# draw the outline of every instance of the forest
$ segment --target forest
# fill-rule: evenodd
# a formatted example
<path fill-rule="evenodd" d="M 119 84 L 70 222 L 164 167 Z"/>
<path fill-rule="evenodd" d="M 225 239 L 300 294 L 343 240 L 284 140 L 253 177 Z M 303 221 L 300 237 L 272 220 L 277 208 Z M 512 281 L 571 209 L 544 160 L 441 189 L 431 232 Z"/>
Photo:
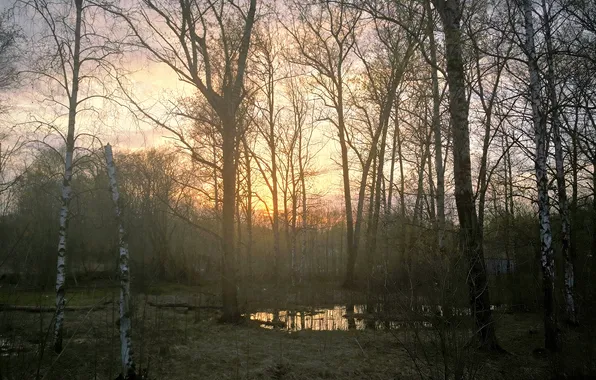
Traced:
<path fill-rule="evenodd" d="M 0 5 L 0 379 L 154 379 L 596 379 L 596 152 L 596 0 L 1 0 Z"/>

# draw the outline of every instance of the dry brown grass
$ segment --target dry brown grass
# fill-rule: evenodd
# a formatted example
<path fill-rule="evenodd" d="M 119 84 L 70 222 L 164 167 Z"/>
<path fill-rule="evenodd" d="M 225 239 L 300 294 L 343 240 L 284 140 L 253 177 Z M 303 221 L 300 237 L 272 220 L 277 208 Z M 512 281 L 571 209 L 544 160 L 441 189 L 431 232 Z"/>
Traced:
<path fill-rule="evenodd" d="M 436 379 L 444 377 L 444 364 L 447 359 L 451 370 L 460 365 L 462 378 L 495 379 L 549 379 L 552 368 L 550 359 L 533 356 L 533 349 L 542 346 L 539 315 L 497 313 L 498 332 L 502 345 L 511 355 L 494 355 L 479 353 L 462 345 L 469 335 L 466 329 L 458 330 L 447 344 L 448 354 L 446 359 L 440 352 L 439 334 L 433 329 L 384 331 L 365 330 L 347 331 L 302 331 L 289 333 L 285 331 L 264 329 L 251 322 L 240 325 L 225 325 L 217 323 L 217 313 L 213 311 L 187 312 L 183 309 L 158 309 L 147 305 L 145 297 L 136 297 L 133 336 L 137 366 L 148 370 L 150 380 L 221 379 Z M 66 315 L 67 339 L 64 352 L 60 355 L 51 352 L 47 334 L 52 322 L 50 313 L 5 312 L 0 318 L 0 337 L 4 345 L 0 350 L 0 373 L 3 379 L 36 379 L 39 364 L 39 378 L 61 380 L 114 379 L 119 373 L 118 313 L 117 306 L 91 312 L 71 312 Z M 41 349 L 45 342 L 44 355 L 40 361 Z"/>

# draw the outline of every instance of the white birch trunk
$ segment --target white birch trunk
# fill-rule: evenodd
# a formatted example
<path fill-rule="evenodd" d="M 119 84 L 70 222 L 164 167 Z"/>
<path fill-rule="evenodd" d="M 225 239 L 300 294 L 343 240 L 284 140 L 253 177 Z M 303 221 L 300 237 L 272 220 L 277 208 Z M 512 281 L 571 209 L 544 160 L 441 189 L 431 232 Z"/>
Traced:
<path fill-rule="evenodd" d="M 116 180 L 116 172 L 113 160 L 112 149 L 109 144 L 105 146 L 105 152 L 107 168 L 115 211 L 115 215 L 117 220 L 119 231 L 119 254 L 120 288 L 120 327 L 121 359 L 123 371 L 126 378 L 134 378 L 135 374 L 135 365 L 133 359 L 131 332 L 130 299 L 129 251 L 125 236 L 125 232 L 122 221 L 118 188 Z"/>
<path fill-rule="evenodd" d="M 65 170 L 63 182 L 61 199 L 62 203 L 59 216 L 59 236 L 56 281 L 56 310 L 54 330 L 54 350 L 58 353 L 62 351 L 63 331 L 64 318 L 65 296 L 66 256 L 66 248 L 68 223 L 69 205 L 72 191 L 71 186 L 72 168 L 73 154 L 72 150 L 67 149 L 65 160 Z"/>
<path fill-rule="evenodd" d="M 556 172 L 559 206 L 561 218 L 561 228 L 562 254 L 565 261 L 564 288 L 567 318 L 569 323 L 574 324 L 578 323 L 576 314 L 574 298 L 574 268 L 571 256 L 571 226 L 569 214 L 569 205 L 566 190 L 566 186 L 564 164 L 563 151 L 561 137 L 561 122 L 559 116 L 559 107 L 555 84 L 555 70 L 554 65 L 550 18 L 547 6 L 544 0 L 542 0 L 542 6 L 544 17 L 544 23 L 545 37 L 547 49 L 547 83 L 548 93 L 551 105 L 551 117 L 554 137 Z"/>
<path fill-rule="evenodd" d="M 558 346 L 556 317 L 554 307 L 554 285 L 555 281 L 554 256 L 552 245 L 552 236 L 550 220 L 547 169 L 547 133 L 545 119 L 541 108 L 540 97 L 540 87 L 539 70 L 535 50 L 533 20 L 533 9 L 531 0 L 523 0 L 523 6 L 526 36 L 525 47 L 525 52 L 528 58 L 529 86 L 536 146 L 535 168 L 538 192 L 539 221 L 540 227 L 541 255 L 541 264 L 543 275 L 544 307 L 545 339 L 545 347 L 552 351 L 556 351 Z"/>
<path fill-rule="evenodd" d="M 62 351 L 64 317 L 65 295 L 66 262 L 67 248 L 67 237 L 69 210 L 72 190 L 71 186 L 73 159 L 75 140 L 75 130 L 78 100 L 80 61 L 83 0 L 76 0 L 75 5 L 76 11 L 74 31 L 74 46 L 72 60 L 72 86 L 68 95 L 69 100 L 68 117 L 68 127 L 66 137 L 65 167 L 64 174 L 61 199 L 62 203 L 59 218 L 59 236 L 56 281 L 56 310 L 54 330 L 54 351 L 58 353 Z M 62 69 L 67 69 L 64 65 Z"/>

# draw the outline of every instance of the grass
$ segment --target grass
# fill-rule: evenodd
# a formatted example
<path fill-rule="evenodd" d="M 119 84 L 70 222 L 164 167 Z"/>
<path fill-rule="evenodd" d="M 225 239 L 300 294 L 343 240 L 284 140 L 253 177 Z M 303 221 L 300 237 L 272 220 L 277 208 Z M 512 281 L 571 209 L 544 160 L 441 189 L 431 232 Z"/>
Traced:
<path fill-rule="evenodd" d="M 0 304 L 6 304 L 24 306 L 55 306 L 55 292 L 51 290 L 20 289 L 13 287 L 4 286 L 0 288 Z M 104 288 L 96 288 L 90 287 L 88 288 L 71 288 L 67 289 L 66 297 L 68 306 L 88 306 L 93 305 L 103 299 L 107 300 L 111 300 L 113 294 L 116 300 L 119 295 L 119 288 L 115 287 Z"/>
<path fill-rule="evenodd" d="M 369 330 L 337 331 L 302 331 L 290 333 L 284 331 L 263 329 L 253 322 L 240 325 L 225 325 L 217 323 L 218 313 L 211 311 L 187 312 L 182 309 L 158 309 L 147 305 L 145 296 L 139 294 L 134 301 L 133 329 L 134 355 L 137 366 L 148 370 L 150 379 L 307 379 L 442 379 L 445 360 L 452 372 L 461 367 L 462 378 L 497 379 L 550 379 L 554 361 L 549 358 L 534 355 L 534 348 L 542 347 L 541 316 L 529 313 L 519 314 L 495 313 L 500 343 L 511 355 L 494 355 L 481 353 L 464 347 L 461 343 L 468 338 L 467 329 L 459 330 L 448 343 L 447 358 L 440 354 L 438 335 L 434 330 L 397 330 L 392 332 Z M 36 379 L 39 364 L 39 378 L 60 380 L 115 379 L 119 371 L 118 310 L 115 304 L 100 310 L 89 312 L 70 312 L 66 314 L 66 337 L 64 353 L 58 355 L 50 350 L 52 313 L 4 312 L 0 317 L 0 373 L 6 379 Z M 86 305 L 112 294 L 116 289 L 69 291 L 72 304 Z M 53 294 L 25 291 L 5 294 L 3 289 L 0 299 L 35 305 L 48 296 L 52 305 Z M 196 288 L 169 285 L 148 290 L 153 295 L 185 297 Z M 581 339 L 578 331 L 566 335 L 575 343 Z"/>

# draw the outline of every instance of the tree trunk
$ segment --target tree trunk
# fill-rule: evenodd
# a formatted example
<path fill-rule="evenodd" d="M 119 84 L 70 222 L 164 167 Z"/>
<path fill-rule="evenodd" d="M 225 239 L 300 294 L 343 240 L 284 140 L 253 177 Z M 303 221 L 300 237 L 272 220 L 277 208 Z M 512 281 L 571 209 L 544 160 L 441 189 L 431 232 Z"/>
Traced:
<path fill-rule="evenodd" d="M 348 258 L 347 265 L 346 278 L 344 284 L 345 287 L 353 287 L 355 283 L 355 266 L 358 246 L 357 248 L 355 241 L 354 224 L 351 197 L 351 193 L 349 173 L 348 152 L 347 143 L 345 139 L 345 127 L 342 114 L 340 118 L 339 136 L 342 160 L 342 167 L 344 194 L 344 198 L 346 219 L 346 229 L 347 251 Z"/>
<path fill-rule="evenodd" d="M 253 277 L 252 270 L 252 245 L 253 241 L 252 232 L 252 184 L 250 156 L 247 144 L 245 139 L 242 140 L 245 156 L 245 170 L 247 191 L 246 208 L 246 225 L 247 231 L 246 254 L 246 261 L 248 272 L 248 277 L 250 283 Z"/>
<path fill-rule="evenodd" d="M 561 232 L 562 254 L 565 262 L 564 273 L 564 287 L 567 321 L 575 326 L 578 322 L 575 308 L 574 293 L 574 267 L 570 252 L 571 246 L 571 226 L 569 214 L 569 205 L 567 196 L 565 176 L 563 149 L 561 139 L 561 121 L 559 115 L 559 107 L 555 84 L 555 76 L 551 30 L 551 23 L 548 9 L 545 1 L 542 0 L 542 5 L 544 25 L 544 29 L 547 51 L 547 75 L 546 80 L 548 93 L 551 105 L 551 120 L 554 137 L 557 190 L 561 222 Z"/>
<path fill-rule="evenodd" d="M 398 133 L 397 128 L 398 124 L 397 120 L 398 116 L 398 109 L 399 99 L 397 99 L 395 103 L 395 116 L 396 120 L 395 124 L 397 129 L 393 132 L 391 156 L 390 165 L 389 182 L 387 192 L 387 204 L 385 212 L 388 219 L 391 214 L 392 208 L 393 195 L 394 177 L 395 165 L 397 154 L 397 141 Z"/>
<path fill-rule="evenodd" d="M 119 191 L 116 179 L 116 172 L 111 147 L 109 144 L 105 146 L 105 153 L 107 169 L 114 206 L 116 220 L 118 225 L 119 235 L 119 258 L 120 292 L 120 318 L 119 322 L 120 328 L 121 356 L 121 361 L 123 372 L 127 379 L 135 379 L 135 366 L 133 358 L 132 341 L 131 337 L 132 327 L 130 311 L 130 289 L 129 254 L 127 241 L 122 219 Z"/>
<path fill-rule="evenodd" d="M 502 153 L 505 157 L 504 162 L 504 176 L 505 198 L 505 227 L 504 225 L 505 252 L 507 263 L 507 272 L 508 276 L 511 276 L 511 247 L 510 249 L 511 241 L 510 229 L 511 227 L 510 206 L 509 193 L 509 183 L 511 182 L 510 175 L 509 165 L 510 161 L 509 157 L 508 140 L 507 133 L 502 138 Z"/>
<path fill-rule="evenodd" d="M 239 186 L 238 184 L 238 190 L 236 196 L 236 212 L 235 210 L 236 218 L 236 234 L 237 248 L 238 252 L 235 255 L 234 259 L 235 263 L 240 264 L 242 248 L 243 244 L 242 223 L 241 212 L 241 206 L 242 202 L 241 197 Z M 239 184 L 240 182 L 239 176 L 237 170 L 237 183 Z M 240 158 L 238 155 L 237 160 L 237 167 L 239 166 Z M 240 278 L 240 284 L 242 284 L 242 274 L 239 274 Z"/>
<path fill-rule="evenodd" d="M 372 245 L 374 244 L 372 235 L 373 231 L 374 217 L 374 204 L 375 194 L 379 191 L 376 185 L 377 171 L 377 155 L 375 155 L 373 161 L 373 169 L 371 178 L 369 198 L 368 209 L 368 221 L 366 231 L 366 244 L 365 248 L 366 256 L 366 309 L 368 313 L 374 313 L 374 308 L 375 304 L 373 300 L 372 283 L 375 261 L 375 253 Z"/>
<path fill-rule="evenodd" d="M 236 167 L 235 162 L 235 148 L 236 130 L 235 117 L 229 114 L 228 117 L 222 120 L 223 128 L 223 193 L 222 216 L 222 266 L 221 270 L 222 284 L 223 312 L 221 319 L 224 322 L 236 322 L 241 318 L 238 309 L 236 278 L 234 258 L 234 237 L 235 192 Z"/>
<path fill-rule="evenodd" d="M 306 264 L 307 244 L 307 230 L 308 226 L 307 217 L 307 203 L 306 188 L 305 173 L 304 162 L 302 154 L 302 128 L 299 128 L 299 141 L 298 139 L 299 146 L 298 150 L 299 152 L 298 156 L 299 174 L 302 202 L 301 203 L 302 212 L 301 219 L 302 224 L 301 229 L 301 255 L 299 269 L 299 282 L 303 281 L 304 272 Z"/>
<path fill-rule="evenodd" d="M 435 201 L 436 200 L 435 195 L 435 184 L 434 182 L 433 171 L 432 154 L 430 148 L 431 143 L 429 138 L 429 148 L 427 157 L 428 173 L 429 196 L 430 202 L 427 201 L 428 205 L 429 217 L 432 222 L 437 226 L 437 219 Z"/>
<path fill-rule="evenodd" d="M 571 223 L 577 225 L 578 190 L 578 176 L 579 172 L 578 159 L 578 139 L 579 107 L 576 107 L 572 136 L 571 168 L 572 176 L 572 196 L 570 210 Z M 572 262 L 577 257 L 576 248 L 576 244 L 572 244 L 570 247 L 570 254 Z M 576 229 L 572 229 L 570 232 L 571 237 L 571 241 L 576 241 Z"/>
<path fill-rule="evenodd" d="M 469 299 L 476 326 L 476 332 L 482 349 L 493 350 L 500 350 L 495 333 L 495 326 L 490 306 L 490 299 L 483 252 L 481 232 L 477 217 L 472 188 L 469 129 L 468 121 L 469 105 L 465 92 L 464 73 L 460 24 L 461 12 L 461 6 L 458 0 L 435 0 L 442 19 L 445 36 L 447 64 L 447 77 L 449 88 L 449 99 L 450 121 L 452 127 L 453 139 L 454 172 L 456 205 L 460 227 L 461 246 L 469 266 L 469 272 L 467 278 L 469 289 Z"/>
<path fill-rule="evenodd" d="M 491 137 L 492 107 L 484 107 L 486 119 L 484 123 L 484 131 L 481 163 L 479 175 L 478 187 L 477 191 L 479 195 L 478 198 L 478 221 L 481 234 L 483 234 L 486 197 L 486 191 L 487 193 L 489 179 L 487 178 L 488 164 L 488 150 L 490 145 Z M 476 67 L 479 78 L 480 74 L 479 62 L 476 62 Z M 480 92 L 482 97 L 484 97 L 482 87 L 480 84 Z"/>
<path fill-rule="evenodd" d="M 278 181 L 277 174 L 277 159 L 275 135 L 274 110 L 274 97 L 273 90 L 270 95 L 269 114 L 270 112 L 269 129 L 269 145 L 271 157 L 271 186 L 273 209 L 273 219 L 274 251 L 275 258 L 274 261 L 274 277 L 276 288 L 279 286 L 280 256 L 280 240 L 279 217 Z"/>
<path fill-rule="evenodd" d="M 292 203 L 291 220 L 291 241 L 290 248 L 292 268 L 292 285 L 295 285 L 298 281 L 296 253 L 297 243 L 297 225 L 298 203 L 298 188 L 296 179 L 293 153 L 290 157 L 291 181 L 291 199 Z"/>
<path fill-rule="evenodd" d="M 429 2 L 425 2 L 427 15 L 427 33 L 429 40 L 430 59 L 432 64 L 431 71 L 433 105 L 432 122 L 434 137 L 435 156 L 436 186 L 437 231 L 438 246 L 440 251 L 444 250 L 445 210 L 444 205 L 445 200 L 443 159 L 442 152 L 442 138 L 440 118 L 440 97 L 438 77 L 437 60 L 437 50 L 434 35 L 434 24 Z"/>
<path fill-rule="evenodd" d="M 66 263 L 66 247 L 69 212 L 69 207 L 72 189 L 70 183 L 72 175 L 72 157 L 73 155 L 72 148 L 67 148 L 65 163 L 65 171 L 62 188 L 62 204 L 60 212 L 59 227 L 59 237 L 56 282 L 56 313 L 54 331 L 54 349 L 57 354 L 62 351 L 65 298 L 65 287 Z"/>
<path fill-rule="evenodd" d="M 400 213 L 401 219 L 399 224 L 400 226 L 400 259 L 405 261 L 406 249 L 406 238 L 407 232 L 406 227 L 406 217 L 405 194 L 405 172 L 403 162 L 402 142 L 403 142 L 399 124 L 398 109 L 396 104 L 395 132 L 397 135 L 397 153 L 399 161 L 400 181 L 400 188 L 399 192 L 400 204 Z"/>
<path fill-rule="evenodd" d="M 215 166 L 212 171 L 213 178 L 214 184 L 214 208 L 217 219 L 221 218 L 220 213 L 220 205 L 219 182 L 219 174 L 218 170 Z M 217 152 L 218 144 L 214 136 L 212 138 L 213 157 L 212 158 L 213 162 L 218 162 L 219 158 L 217 156 Z"/>
<path fill-rule="evenodd" d="M 68 128 L 66 139 L 65 168 L 62 186 L 61 202 L 62 202 L 59 218 L 59 237 L 57 263 L 56 284 L 56 311 L 54 331 L 54 350 L 58 353 L 62 352 L 65 297 L 65 287 L 67 244 L 67 236 L 69 220 L 69 209 L 72 192 L 71 184 L 75 136 L 75 129 L 78 100 L 80 60 L 80 51 L 82 16 L 82 0 L 75 0 L 76 14 L 74 37 L 74 44 L 72 70 L 72 85 L 69 97 Z"/>
<path fill-rule="evenodd" d="M 552 351 L 558 351 L 558 337 L 554 298 L 554 287 L 555 279 L 554 256 L 552 245 L 552 237 L 550 219 L 550 210 L 548 190 L 547 165 L 547 138 L 546 121 L 541 109 L 540 100 L 540 94 L 539 71 L 535 52 L 532 2 L 528 0 L 523 0 L 523 6 L 526 36 L 525 48 L 528 59 L 529 81 L 529 86 L 535 135 L 536 152 L 535 165 L 538 195 L 539 218 L 541 247 L 541 263 L 543 278 L 544 304 L 545 347 Z"/>
<path fill-rule="evenodd" d="M 360 233 L 362 226 L 365 200 L 366 196 L 366 188 L 368 177 L 370 170 L 374 158 L 376 158 L 377 152 L 376 148 L 381 134 L 382 128 L 378 128 L 373 137 L 371 144 L 371 149 L 365 162 L 364 162 L 361 176 L 361 180 L 359 188 L 358 197 L 356 216 L 356 221 L 354 225 L 353 240 L 353 252 L 357 253 L 360 245 Z M 348 245 L 348 265 L 350 265 L 350 255 L 349 252 L 350 247 Z M 353 266 L 355 262 L 355 255 L 353 258 L 354 261 L 351 265 Z"/>
<path fill-rule="evenodd" d="M 432 135 L 432 130 L 427 135 L 425 129 L 425 141 L 420 141 L 421 145 L 421 153 L 419 165 L 418 170 L 418 174 L 417 193 L 414 210 L 413 224 L 416 225 L 419 220 L 422 220 L 423 208 L 424 186 L 424 180 L 425 170 L 427 159 L 430 155 L 430 143 Z M 424 122 L 425 127 L 427 122 Z"/>
<path fill-rule="evenodd" d="M 286 246 L 286 255 L 290 252 L 290 281 L 293 287 L 295 283 L 294 272 L 294 264 L 295 266 L 294 257 L 291 248 L 291 234 L 290 227 L 291 223 L 290 219 L 289 204 L 290 196 L 291 196 L 289 188 L 289 166 L 285 168 L 284 181 L 282 181 L 283 204 L 284 226 L 284 235 Z"/>
<path fill-rule="evenodd" d="M 394 179 L 395 163 L 397 155 L 397 140 L 398 132 L 394 130 L 392 138 L 390 165 L 389 179 L 387 187 L 386 203 L 384 215 L 385 223 L 384 233 L 385 241 L 385 250 L 384 254 L 385 258 L 386 272 L 389 272 L 390 259 L 389 258 L 392 247 L 390 235 L 388 226 L 391 218 L 392 209 L 393 193 Z M 399 98 L 396 96 L 395 107 L 395 118 L 398 119 L 398 110 Z"/>
<path fill-rule="evenodd" d="M 377 251 L 377 234 L 380 215 L 381 193 L 381 184 L 384 177 L 384 161 L 385 149 L 388 125 L 388 118 L 381 121 L 383 129 L 378 158 L 378 166 L 376 170 L 376 178 L 374 175 L 371 181 L 376 182 L 373 188 L 374 190 L 371 194 L 372 205 L 371 206 L 372 214 L 369 219 L 369 224 L 367 234 L 367 251 L 370 258 L 369 261 L 369 278 L 368 280 L 369 300 L 372 300 L 372 280 L 371 276 L 372 268 L 376 263 L 374 259 Z M 391 107 L 392 101 L 388 103 L 388 107 Z M 384 276 L 386 279 L 386 274 Z"/>

